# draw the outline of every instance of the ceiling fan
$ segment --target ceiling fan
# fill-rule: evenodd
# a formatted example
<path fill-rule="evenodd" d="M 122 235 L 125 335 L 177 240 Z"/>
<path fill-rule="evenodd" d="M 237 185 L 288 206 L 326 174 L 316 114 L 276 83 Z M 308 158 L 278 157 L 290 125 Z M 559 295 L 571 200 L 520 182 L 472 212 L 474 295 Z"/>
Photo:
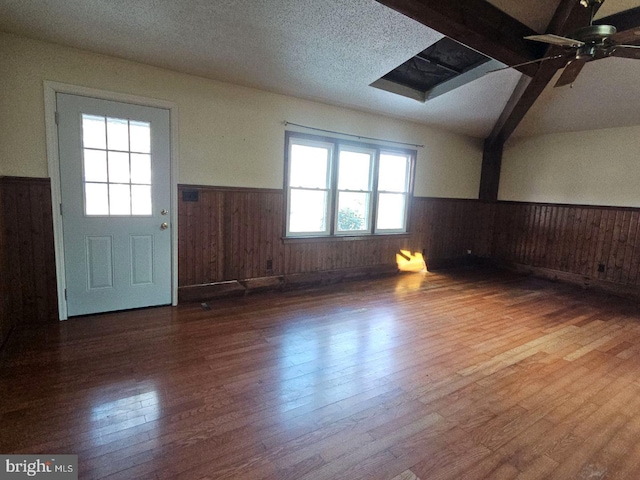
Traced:
<path fill-rule="evenodd" d="M 589 26 L 583 27 L 572 33 L 567 37 L 549 34 L 528 36 L 524 39 L 545 43 L 563 48 L 563 52 L 558 54 L 519 64 L 507 68 L 512 68 L 549 60 L 563 58 L 565 69 L 555 85 L 556 88 L 573 83 L 587 62 L 609 57 L 618 57 L 640 59 L 640 46 L 624 44 L 626 43 L 640 40 L 639 32 L 633 32 L 626 31 L 618 33 L 616 28 L 611 25 L 593 25 L 593 18 L 598 6 L 605 0 L 580 0 L 580 5 L 591 9 L 590 21 Z"/>

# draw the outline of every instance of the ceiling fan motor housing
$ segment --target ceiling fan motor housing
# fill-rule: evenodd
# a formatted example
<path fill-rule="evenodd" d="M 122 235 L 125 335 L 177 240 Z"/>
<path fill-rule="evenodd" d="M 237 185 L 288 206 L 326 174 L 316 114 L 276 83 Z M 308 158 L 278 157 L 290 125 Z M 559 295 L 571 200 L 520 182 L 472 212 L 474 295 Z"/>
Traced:
<path fill-rule="evenodd" d="M 570 37 L 588 44 L 601 44 L 608 38 L 616 34 L 617 30 L 614 26 L 608 25 L 593 25 L 581 28 L 574 32 Z"/>

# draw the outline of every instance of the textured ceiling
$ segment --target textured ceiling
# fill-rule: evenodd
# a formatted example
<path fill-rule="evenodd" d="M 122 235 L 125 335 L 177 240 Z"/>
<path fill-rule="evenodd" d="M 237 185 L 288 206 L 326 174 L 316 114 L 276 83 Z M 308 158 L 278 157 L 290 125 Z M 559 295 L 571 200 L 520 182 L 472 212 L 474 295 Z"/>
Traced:
<path fill-rule="evenodd" d="M 513 136 L 520 136 L 559 132 L 588 130 L 636 125 L 640 125 L 640 61 L 618 58 L 608 58 L 586 64 L 580 75 L 572 87 L 552 88 L 560 72 L 548 85 L 516 130 Z"/>
<path fill-rule="evenodd" d="M 489 0 L 489 2 L 512 17 L 517 19 L 532 29 L 540 33 L 544 32 L 550 21 L 560 0 L 547 0 L 525 1 L 503 0 Z"/>
<path fill-rule="evenodd" d="M 0 30 L 215 79 L 328 103 L 391 115 L 479 137 L 488 135 L 520 77 L 518 72 L 510 70 L 493 73 L 423 104 L 370 86 L 372 82 L 440 39 L 442 35 L 372 0 L 180 0 L 0 0 Z M 583 129 L 585 102 L 590 102 L 600 118 L 627 125 L 638 121 L 634 108 L 640 112 L 640 101 L 631 79 L 640 76 L 640 61 L 607 59 L 587 65 L 573 90 L 546 91 L 525 119 L 518 133 L 533 134 L 548 131 Z M 495 5 L 536 30 L 543 31 L 559 0 L 524 2 L 520 0 L 491 0 Z M 640 0 L 607 0 L 599 15 L 606 15 L 640 5 Z M 599 120 L 597 128 L 610 126 Z M 626 90 L 634 92 L 635 98 L 625 95 Z"/>

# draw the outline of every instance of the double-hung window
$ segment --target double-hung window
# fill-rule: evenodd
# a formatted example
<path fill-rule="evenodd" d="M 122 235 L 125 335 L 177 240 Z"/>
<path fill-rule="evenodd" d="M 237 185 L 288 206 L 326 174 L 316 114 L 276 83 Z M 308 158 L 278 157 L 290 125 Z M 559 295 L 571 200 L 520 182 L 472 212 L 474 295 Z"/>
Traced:
<path fill-rule="evenodd" d="M 407 214 L 411 189 L 412 172 L 416 152 L 334 139 L 287 132 L 286 178 L 287 206 L 286 235 L 290 237 L 366 235 L 402 233 L 407 232 Z"/>

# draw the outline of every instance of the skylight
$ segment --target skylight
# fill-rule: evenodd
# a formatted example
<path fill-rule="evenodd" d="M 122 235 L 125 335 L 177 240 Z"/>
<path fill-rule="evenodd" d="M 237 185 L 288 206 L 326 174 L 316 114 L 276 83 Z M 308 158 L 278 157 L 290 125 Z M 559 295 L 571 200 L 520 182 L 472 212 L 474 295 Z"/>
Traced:
<path fill-rule="evenodd" d="M 388 91 L 424 102 L 428 100 L 474 80 L 483 75 L 490 69 L 499 68 L 502 64 L 445 36 L 440 40 L 374 82 L 371 86 Z"/>

